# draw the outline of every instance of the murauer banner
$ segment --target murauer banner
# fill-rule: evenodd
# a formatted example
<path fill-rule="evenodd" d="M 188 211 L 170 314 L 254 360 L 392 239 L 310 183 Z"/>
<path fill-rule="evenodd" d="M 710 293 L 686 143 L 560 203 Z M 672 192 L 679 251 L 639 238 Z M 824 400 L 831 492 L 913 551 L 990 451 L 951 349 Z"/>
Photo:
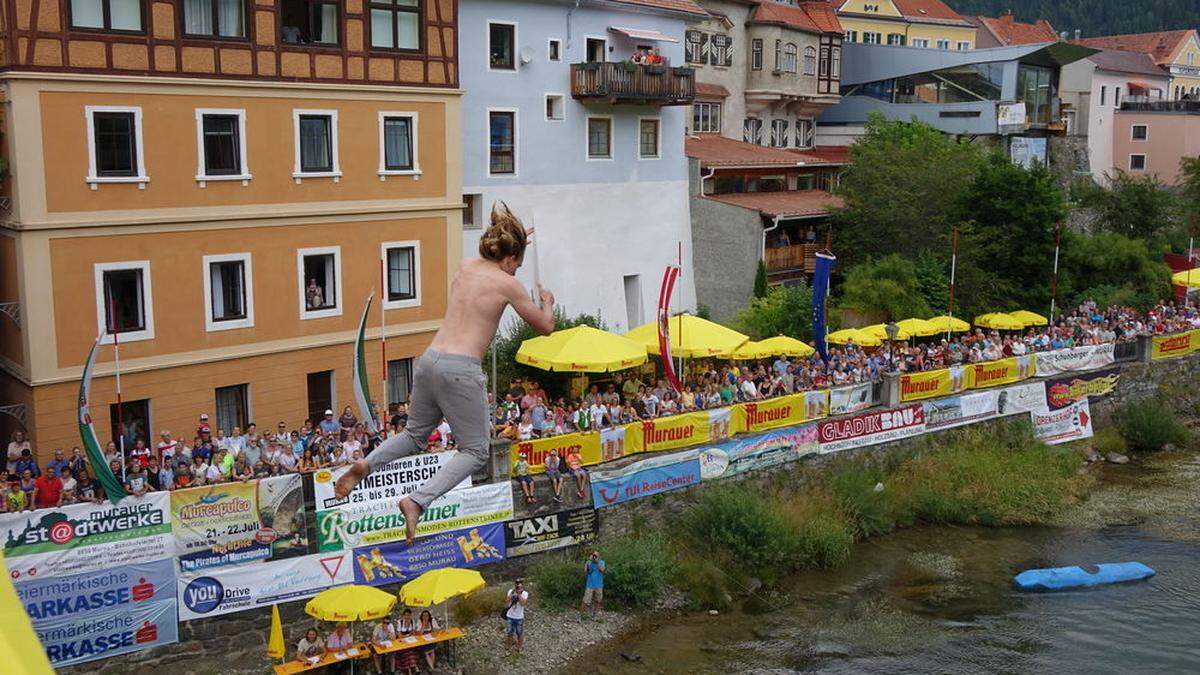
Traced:
<path fill-rule="evenodd" d="M 596 512 L 593 508 L 581 508 L 568 511 L 510 521 L 504 524 L 507 557 L 510 558 L 562 548 L 594 541 L 598 527 Z"/>
<path fill-rule="evenodd" d="M 1195 340 L 1193 336 L 1196 331 L 1170 335 L 1153 336 L 1151 340 L 1151 359 L 1156 360 L 1186 355 L 1192 353 Z"/>
<path fill-rule="evenodd" d="M 945 396 L 962 391 L 971 386 L 968 378 L 969 370 L 960 366 L 930 371 L 907 373 L 900 376 L 900 401 L 912 401 Z"/>
<path fill-rule="evenodd" d="M 330 551 L 388 542 L 405 538 L 405 519 L 397 507 L 398 498 L 382 498 L 341 505 L 317 513 L 317 531 L 319 551 Z M 418 537 L 451 530 L 500 522 L 511 519 L 513 514 L 512 486 L 507 482 L 452 490 L 433 502 L 421 517 L 417 531 Z"/>
<path fill-rule="evenodd" d="M 1120 369 L 1115 367 L 1071 376 L 1056 378 L 1045 381 L 1046 400 L 1050 409 L 1055 410 L 1063 408 L 1075 402 L 1095 396 L 1102 396 L 1113 392 L 1120 378 Z"/>
<path fill-rule="evenodd" d="M 710 428 L 708 412 L 691 413 L 647 420 L 626 426 L 626 447 L 636 452 L 650 452 L 687 447 L 707 442 L 710 438 Z"/>
<path fill-rule="evenodd" d="M 1036 355 L 1036 375 L 1041 376 L 1050 376 L 1073 371 L 1090 370 L 1113 364 L 1115 360 L 1114 355 L 1114 344 L 1108 343 L 1099 345 L 1092 345 L 1041 352 Z"/>
<path fill-rule="evenodd" d="M 805 420 L 804 398 L 803 394 L 794 394 L 761 401 L 738 404 L 736 408 L 740 413 L 744 422 L 742 427 L 745 431 L 754 432 L 760 432 L 781 427 L 799 424 Z"/>
<path fill-rule="evenodd" d="M 601 434 L 597 432 L 579 432 L 545 438 L 513 442 L 510 447 L 510 467 L 515 467 L 520 454 L 524 453 L 529 464 L 531 473 L 544 473 L 544 461 L 551 451 L 556 451 L 560 459 L 561 466 L 565 468 L 565 459 L 568 453 L 575 452 L 579 454 L 584 465 L 595 465 L 601 462 Z"/>
<path fill-rule="evenodd" d="M 267 558 L 272 554 L 273 533 L 263 529 L 259 519 L 257 482 L 231 482 L 212 486 L 178 490 L 170 492 L 176 550 L 181 571 L 188 571 L 217 566 L 243 563 Z"/>
<path fill-rule="evenodd" d="M 967 365 L 969 386 L 978 389 L 982 389 L 1000 385 L 1015 383 L 1033 376 L 1035 371 L 1034 355 L 1022 355 L 1024 356 L 1011 357 L 988 362 Z"/>
<path fill-rule="evenodd" d="M 346 506 L 361 505 L 369 502 L 386 501 L 398 502 L 402 497 L 415 491 L 458 453 L 454 449 L 441 452 L 417 454 L 395 460 L 373 471 L 359 482 L 345 499 L 337 499 L 333 490 L 337 480 L 348 470 L 349 466 L 318 470 L 313 475 L 315 507 L 318 512 Z M 472 481 L 468 475 L 455 489 L 469 487 Z"/>
<path fill-rule="evenodd" d="M 1088 401 L 1083 399 L 1061 409 L 1043 413 L 1034 411 L 1030 413 L 1035 437 L 1048 444 L 1058 444 L 1093 437 L 1093 430 Z"/>
<path fill-rule="evenodd" d="M 174 543 L 171 532 L 170 495 L 164 492 L 155 492 L 141 497 L 127 497 L 115 505 L 107 502 L 99 504 L 77 504 L 54 509 L 0 515 L 0 534 L 4 539 L 4 552 L 11 577 L 15 582 L 29 578 L 74 574 L 162 559 L 174 555 Z"/>
<path fill-rule="evenodd" d="M 455 531 L 438 533 L 415 542 L 411 546 L 402 541 L 361 547 L 353 550 L 355 583 L 374 585 L 401 583 L 412 579 L 427 571 L 448 567 L 471 568 L 505 560 L 505 537 L 503 523 L 494 523 Z"/>
<path fill-rule="evenodd" d="M 16 591 L 52 664 L 57 667 L 70 665 L 177 642 L 175 583 L 175 561 L 168 559 L 138 563 L 102 571 L 32 580 L 16 584 Z"/>
<path fill-rule="evenodd" d="M 275 561 L 259 562 L 180 574 L 171 593 L 178 595 L 179 620 L 190 620 L 268 607 L 277 603 L 308 598 L 327 588 L 354 582 L 349 552 L 334 552 L 317 554 Z"/>
<path fill-rule="evenodd" d="M 825 420 L 818 423 L 818 434 L 821 452 L 826 453 L 852 448 L 882 443 L 920 434 L 925 431 L 924 409 L 921 403 L 915 403 L 888 410 L 874 411 L 848 417 Z"/>

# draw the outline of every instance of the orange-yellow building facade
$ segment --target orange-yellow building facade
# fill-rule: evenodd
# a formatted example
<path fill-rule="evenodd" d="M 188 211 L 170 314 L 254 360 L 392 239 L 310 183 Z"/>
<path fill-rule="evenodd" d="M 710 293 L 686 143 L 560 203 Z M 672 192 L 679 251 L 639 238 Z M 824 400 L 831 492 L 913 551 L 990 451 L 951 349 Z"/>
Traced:
<path fill-rule="evenodd" d="M 154 440 L 162 429 L 190 441 L 199 413 L 212 415 L 214 427 L 256 422 L 264 433 L 282 421 L 295 428 L 312 412 L 351 405 L 351 350 L 360 313 L 371 292 L 376 298 L 368 325 L 368 370 L 376 400 L 385 382 L 380 336 L 386 335 L 392 402 L 407 395 L 410 361 L 430 342 L 444 312 L 450 277 L 461 254 L 461 139 L 453 0 L 416 0 L 395 14 L 390 39 L 373 33 L 366 0 L 330 4 L 245 0 L 239 20 L 213 14 L 235 37 L 195 36 L 207 24 L 181 16 L 182 1 L 143 0 L 138 21 L 97 0 L 99 29 L 65 0 L 17 0 L 7 4 L 2 35 L 3 154 L 8 163 L 0 231 L 0 303 L 17 303 L 19 322 L 0 315 L 0 406 L 24 405 L 24 425 L 43 463 L 55 449 L 79 444 L 75 407 L 82 368 L 96 335 L 117 333 L 125 432 Z M 90 406 L 100 439 L 115 437 L 115 348 L 107 343 L 100 351 Z M 13 415 L 0 415 L 0 439 L 22 426 Z M 294 12 L 301 5 L 323 12 L 324 27 Z M 141 32 L 110 29 L 118 21 L 136 22 Z"/>

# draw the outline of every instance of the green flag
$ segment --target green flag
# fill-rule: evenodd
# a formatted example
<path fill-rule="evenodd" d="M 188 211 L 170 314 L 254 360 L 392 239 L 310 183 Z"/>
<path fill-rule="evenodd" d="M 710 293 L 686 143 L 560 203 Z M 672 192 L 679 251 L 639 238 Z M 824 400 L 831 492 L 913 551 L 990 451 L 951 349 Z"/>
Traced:
<path fill-rule="evenodd" d="M 370 392 L 367 371 L 365 349 L 365 328 L 368 315 L 373 300 L 374 292 L 368 298 L 361 317 L 354 347 L 354 355 L 352 367 L 353 379 L 353 391 L 360 418 L 368 433 L 373 434 L 378 432 Z"/>
<path fill-rule="evenodd" d="M 100 484 L 110 501 L 115 504 L 127 495 L 120 481 L 111 471 L 93 427 L 88 401 L 95 358 L 103 337 L 102 333 L 97 339 L 90 352 L 83 372 L 79 397 L 78 421 L 80 436 L 96 479 Z"/>

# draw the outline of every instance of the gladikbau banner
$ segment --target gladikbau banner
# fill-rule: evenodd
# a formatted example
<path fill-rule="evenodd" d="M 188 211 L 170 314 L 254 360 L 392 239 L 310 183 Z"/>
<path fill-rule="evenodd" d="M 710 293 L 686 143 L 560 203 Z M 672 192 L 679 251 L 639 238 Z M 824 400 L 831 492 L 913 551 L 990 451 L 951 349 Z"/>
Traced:
<path fill-rule="evenodd" d="M 821 421 L 818 425 L 818 435 L 822 454 L 850 448 L 872 445 L 891 441 L 920 434 L 925 431 L 924 409 L 920 402 L 901 406 L 893 409 L 867 412 L 858 415 Z"/>

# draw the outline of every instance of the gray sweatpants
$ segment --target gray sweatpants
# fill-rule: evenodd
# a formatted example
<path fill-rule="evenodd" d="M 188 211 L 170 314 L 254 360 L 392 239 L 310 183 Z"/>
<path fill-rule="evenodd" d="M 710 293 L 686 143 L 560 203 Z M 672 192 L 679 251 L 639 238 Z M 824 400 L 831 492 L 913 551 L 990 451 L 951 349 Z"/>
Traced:
<path fill-rule="evenodd" d="M 413 388 L 408 407 L 408 423 L 404 431 L 389 438 L 366 457 L 372 471 L 393 460 L 427 450 L 428 437 L 444 417 L 450 426 L 459 452 L 410 497 L 424 509 L 436 499 L 452 489 L 486 463 L 490 452 L 485 378 L 479 360 L 469 356 L 441 353 L 428 348 L 418 359 L 415 366 Z"/>

